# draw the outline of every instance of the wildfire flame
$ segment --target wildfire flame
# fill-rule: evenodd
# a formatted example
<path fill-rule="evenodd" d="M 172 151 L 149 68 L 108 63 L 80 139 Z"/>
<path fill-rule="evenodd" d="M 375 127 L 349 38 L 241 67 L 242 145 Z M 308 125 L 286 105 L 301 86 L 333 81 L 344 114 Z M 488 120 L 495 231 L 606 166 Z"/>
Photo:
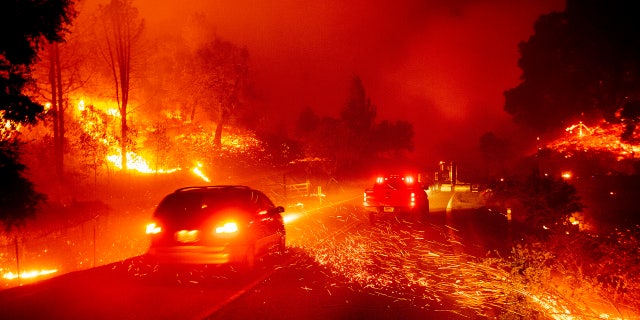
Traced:
<path fill-rule="evenodd" d="M 610 124 L 603 120 L 595 126 L 588 127 L 581 122 L 578 124 L 570 126 L 564 130 L 567 132 L 565 137 L 560 138 L 547 144 L 548 148 L 567 154 L 567 157 L 571 157 L 571 153 L 577 151 L 595 151 L 610 152 L 616 154 L 619 160 L 638 157 L 636 156 L 640 151 L 640 145 L 621 141 L 620 138 L 624 129 L 624 125 L 620 124 Z"/>
<path fill-rule="evenodd" d="M 22 127 L 23 126 L 19 123 L 9 120 L 5 119 L 4 116 L 5 111 L 4 110 L 0 110 L 0 139 L 5 140 L 10 138 L 14 136 L 15 132 L 19 132 Z"/>
<path fill-rule="evenodd" d="M 574 131 L 572 130 L 578 129 L 578 135 L 579 137 L 583 137 L 585 135 L 585 131 L 592 135 L 593 131 L 588 127 L 581 122 L 583 121 L 580 121 L 579 124 L 573 125 L 565 129 L 565 131 L 572 133 Z"/>
<path fill-rule="evenodd" d="M 144 157 L 132 151 L 128 151 L 126 154 L 126 160 L 127 170 L 134 171 L 146 174 L 169 174 L 182 170 L 182 168 L 158 168 L 154 169 Z M 106 156 L 106 161 L 116 168 L 122 169 L 122 155 L 117 144 L 109 145 L 109 139 L 101 138 L 99 135 L 93 136 L 91 128 L 97 125 L 90 120 L 85 120 L 81 127 L 88 134 L 110 148 L 110 154 Z M 120 114 L 117 108 L 110 106 L 109 102 L 103 102 L 105 114 L 112 117 L 120 117 Z M 206 182 L 210 182 L 210 179 L 206 176 L 202 170 L 202 165 L 199 161 L 196 166 L 191 171 Z M 76 111 L 81 112 L 94 110 L 87 107 L 84 100 L 79 100 Z"/>
<path fill-rule="evenodd" d="M 180 168 L 162 169 L 152 169 L 144 158 L 137 154 L 133 152 L 127 152 L 127 168 L 130 170 L 137 171 L 141 173 L 159 173 L 164 174 L 176 172 L 181 170 Z M 122 170 L 122 158 L 120 154 L 112 154 L 107 156 L 107 160 L 114 166 Z"/>

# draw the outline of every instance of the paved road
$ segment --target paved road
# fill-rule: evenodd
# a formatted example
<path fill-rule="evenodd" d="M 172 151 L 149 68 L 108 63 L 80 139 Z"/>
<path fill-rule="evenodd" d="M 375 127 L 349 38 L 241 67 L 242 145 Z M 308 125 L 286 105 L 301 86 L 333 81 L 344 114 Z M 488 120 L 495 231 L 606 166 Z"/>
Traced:
<path fill-rule="evenodd" d="M 481 301 L 475 302 L 469 293 L 478 288 L 460 282 L 470 274 L 482 278 L 482 267 L 470 262 L 476 253 L 485 251 L 493 242 L 501 242 L 486 234 L 473 216 L 478 203 L 471 194 L 453 196 L 449 193 L 430 194 L 432 218 L 426 222 L 408 216 L 401 219 L 389 216 L 371 226 L 359 202 L 361 195 L 357 193 L 345 194 L 338 200 L 323 203 L 321 208 L 312 210 L 289 210 L 286 216 L 289 252 L 285 257 L 271 257 L 262 262 L 254 274 L 240 276 L 229 268 L 212 268 L 194 267 L 174 268 L 149 266 L 139 257 L 89 270 L 71 273 L 32 285 L 0 291 L 0 319 L 62 318 L 67 319 L 245 319 L 249 318 L 274 319 L 342 319 L 349 318 L 408 319 L 476 317 L 486 313 Z"/>

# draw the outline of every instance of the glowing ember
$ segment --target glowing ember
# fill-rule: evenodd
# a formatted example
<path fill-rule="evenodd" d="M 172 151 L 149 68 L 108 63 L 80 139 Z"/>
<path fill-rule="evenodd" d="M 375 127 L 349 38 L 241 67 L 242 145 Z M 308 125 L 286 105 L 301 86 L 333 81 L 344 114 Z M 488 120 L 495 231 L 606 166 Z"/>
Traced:
<path fill-rule="evenodd" d="M 331 230 L 322 226 L 304 230 L 318 230 L 312 235 L 305 235 L 304 239 L 291 239 L 291 245 L 301 247 L 320 265 L 328 267 L 330 271 L 351 283 L 356 283 L 374 294 L 409 302 L 416 307 L 446 311 L 469 318 L 486 317 L 499 309 L 501 313 L 518 315 L 523 313 L 524 300 L 532 308 L 551 319 L 572 319 L 597 318 L 606 315 L 613 318 L 614 311 L 596 310 L 592 304 L 586 309 L 576 302 L 576 297 L 562 295 L 555 286 L 547 281 L 532 282 L 524 275 L 511 271 L 511 262 L 501 258 L 481 258 L 464 253 L 461 235 L 453 228 L 431 224 L 427 226 L 409 221 L 380 221 L 374 226 L 368 226 L 361 216 L 341 213 L 337 218 L 361 225 L 337 239 Z M 336 284 L 327 284 L 328 289 Z M 444 236 L 443 242 L 437 239 Z M 296 228 L 294 223 L 289 228 Z"/>
<path fill-rule="evenodd" d="M 50 269 L 48 270 L 42 270 L 36 271 L 38 270 L 30 271 L 25 271 L 19 274 L 19 275 L 15 273 L 11 272 L 5 273 L 2 277 L 9 280 L 13 280 L 18 278 L 25 279 L 34 278 L 55 273 L 59 270 L 55 269 Z"/>
<path fill-rule="evenodd" d="M 245 151 L 249 150 L 253 148 L 261 148 L 261 141 L 254 137 L 250 135 L 243 135 L 229 134 L 221 137 L 221 141 L 223 148 L 228 149 L 234 149 L 240 151 Z"/>

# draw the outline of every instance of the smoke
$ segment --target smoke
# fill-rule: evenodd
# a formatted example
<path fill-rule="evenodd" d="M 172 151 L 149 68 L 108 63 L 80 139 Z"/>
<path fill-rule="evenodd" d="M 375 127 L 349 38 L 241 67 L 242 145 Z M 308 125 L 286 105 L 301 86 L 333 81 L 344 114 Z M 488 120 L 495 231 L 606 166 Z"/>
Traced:
<path fill-rule="evenodd" d="M 211 25 L 211 32 L 225 39 L 248 48 L 251 57 L 259 105 L 273 116 L 272 122 L 291 125 L 303 107 L 310 107 L 320 115 L 337 116 L 345 103 L 350 80 L 355 75 L 360 75 L 368 95 L 378 110 L 378 120 L 407 120 L 413 123 L 415 131 L 415 157 L 430 163 L 444 159 L 467 157 L 476 153 L 479 136 L 487 130 L 512 136 L 514 129 L 503 109 L 503 92 L 518 84 L 520 72 L 517 66 L 518 43 L 527 39 L 533 32 L 533 23 L 540 15 L 565 8 L 563 0 L 510 1 L 506 0 L 462 0 L 448 1 L 426 0 L 376 1 L 359 0 L 349 1 L 258 1 L 134 0 L 151 33 L 160 33 L 180 25 L 197 13 L 203 14 Z"/>

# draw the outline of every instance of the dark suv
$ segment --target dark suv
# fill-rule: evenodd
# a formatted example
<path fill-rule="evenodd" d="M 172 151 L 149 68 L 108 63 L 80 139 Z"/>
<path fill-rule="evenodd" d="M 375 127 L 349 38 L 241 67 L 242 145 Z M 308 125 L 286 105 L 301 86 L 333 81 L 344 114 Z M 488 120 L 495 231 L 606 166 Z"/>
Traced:
<path fill-rule="evenodd" d="M 147 226 L 147 234 L 151 234 L 151 244 L 146 257 L 160 263 L 195 264 L 237 264 L 247 268 L 252 268 L 257 258 L 272 252 L 284 253 L 285 247 L 285 230 L 281 214 L 285 209 L 281 206 L 276 206 L 264 193 L 246 186 L 222 186 L 187 187 L 179 189 L 165 197 L 160 203 L 154 213 L 153 222 Z"/>

